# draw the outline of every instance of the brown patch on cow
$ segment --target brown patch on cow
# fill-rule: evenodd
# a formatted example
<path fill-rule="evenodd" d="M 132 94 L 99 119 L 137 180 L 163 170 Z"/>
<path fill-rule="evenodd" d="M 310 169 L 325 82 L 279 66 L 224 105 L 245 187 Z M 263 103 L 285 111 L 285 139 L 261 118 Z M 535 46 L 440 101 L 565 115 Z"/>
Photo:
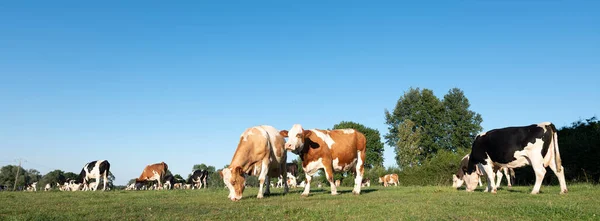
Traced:
<path fill-rule="evenodd" d="M 288 137 L 288 131 L 286 130 L 281 130 L 280 133 L 280 135 L 284 137 Z"/>
<path fill-rule="evenodd" d="M 158 179 L 163 179 L 162 178 L 165 174 L 165 173 L 168 169 L 168 165 L 163 162 L 159 162 L 161 163 L 150 164 L 152 165 L 147 165 L 142 172 L 142 174 L 136 180 L 136 182 L 147 182 L 149 178 L 150 180 L 154 175 L 153 171 L 155 171 L 159 174 L 160 178 Z M 161 181 L 159 180 L 159 185 Z"/>

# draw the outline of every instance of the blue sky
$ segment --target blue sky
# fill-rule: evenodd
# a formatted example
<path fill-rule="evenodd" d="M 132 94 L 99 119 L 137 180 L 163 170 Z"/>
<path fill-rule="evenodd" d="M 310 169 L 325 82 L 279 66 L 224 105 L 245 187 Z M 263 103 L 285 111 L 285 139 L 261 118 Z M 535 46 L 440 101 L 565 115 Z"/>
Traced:
<path fill-rule="evenodd" d="M 241 1 L 233 4 L 198 1 L 181 1 L 174 3 L 139 1 L 106 1 L 95 3 L 76 1 L 7 1 L 0 4 L 0 165 L 13 164 L 16 158 L 26 158 L 25 168 L 35 168 L 44 173 L 54 169 L 78 172 L 87 161 L 109 159 L 118 185 L 138 176 L 145 165 L 162 161 L 168 163 L 172 171 L 187 176 L 194 164 L 205 163 L 219 168 L 230 162 L 241 132 L 248 127 L 265 123 L 288 131 L 295 122 L 307 128 L 328 128 L 343 120 L 356 121 L 385 133 L 384 109 L 392 110 L 398 98 L 410 87 L 430 88 L 440 98 L 452 87 L 462 88 L 470 100 L 472 110 L 482 114 L 484 130 L 500 127 L 550 121 L 560 127 L 598 114 L 600 107 L 600 40 L 600 4 L 596 1 L 491 1 L 429 1 L 425 2 L 381 1 L 308 1 L 290 3 L 285 1 Z M 385 146 L 385 166 L 395 165 L 393 148 Z"/>

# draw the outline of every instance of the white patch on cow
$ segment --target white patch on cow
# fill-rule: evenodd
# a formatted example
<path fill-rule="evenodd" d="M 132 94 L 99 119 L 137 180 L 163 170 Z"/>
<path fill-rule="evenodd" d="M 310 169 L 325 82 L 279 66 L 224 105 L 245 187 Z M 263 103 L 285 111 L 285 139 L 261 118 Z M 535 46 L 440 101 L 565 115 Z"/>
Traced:
<path fill-rule="evenodd" d="M 353 129 L 338 129 L 340 130 L 345 134 L 351 134 L 355 132 L 355 130 Z"/>
<path fill-rule="evenodd" d="M 303 168 L 305 172 L 308 176 L 311 176 L 315 174 L 319 169 L 324 168 L 324 164 L 322 162 L 322 158 L 319 158 L 318 160 L 310 162 Z"/>
<path fill-rule="evenodd" d="M 483 136 L 488 132 L 486 131 L 484 132 L 482 132 L 477 135 L 479 136 Z"/>
<path fill-rule="evenodd" d="M 551 123 L 551 122 L 542 122 L 537 125 L 541 127 L 547 126 L 552 124 Z"/>
<path fill-rule="evenodd" d="M 229 192 L 228 198 L 230 199 L 234 199 L 235 197 L 235 191 L 233 186 L 230 181 L 232 175 L 231 170 L 232 169 L 226 168 L 222 170 L 223 180 L 224 183 L 229 190 L 230 194 Z M 190 184 L 186 184 L 186 188 L 188 188 L 188 185 L 192 186 Z"/>
<path fill-rule="evenodd" d="M 269 136 L 266 130 L 262 127 L 254 127 L 260 131 L 264 138 L 269 138 Z"/>
<path fill-rule="evenodd" d="M 310 130 L 317 135 L 320 139 L 321 138 L 328 146 L 330 150 L 335 142 L 331 137 L 329 134 L 326 134 L 314 129 Z"/>
<path fill-rule="evenodd" d="M 353 167 L 357 165 L 357 162 L 360 156 L 356 156 L 358 157 L 354 159 L 348 164 L 346 164 L 342 170 L 343 171 L 347 171 L 351 169 Z"/>
<path fill-rule="evenodd" d="M 354 194 L 360 194 L 361 189 L 361 185 L 363 177 L 363 174 L 360 173 L 360 168 L 363 164 L 363 162 L 361 158 L 361 151 L 358 151 L 357 154 L 357 161 L 358 159 L 356 166 L 356 173 L 355 183 L 353 191 Z"/>
<path fill-rule="evenodd" d="M 294 124 L 290 130 L 288 132 L 288 139 L 285 145 L 286 150 L 294 151 L 297 149 L 302 148 L 304 144 L 302 139 L 298 139 L 297 135 L 303 133 L 303 129 L 301 125 L 299 124 Z"/>
<path fill-rule="evenodd" d="M 339 158 L 337 158 L 332 161 L 333 167 L 334 170 L 337 171 L 341 171 L 343 169 L 342 166 L 339 165 Z"/>

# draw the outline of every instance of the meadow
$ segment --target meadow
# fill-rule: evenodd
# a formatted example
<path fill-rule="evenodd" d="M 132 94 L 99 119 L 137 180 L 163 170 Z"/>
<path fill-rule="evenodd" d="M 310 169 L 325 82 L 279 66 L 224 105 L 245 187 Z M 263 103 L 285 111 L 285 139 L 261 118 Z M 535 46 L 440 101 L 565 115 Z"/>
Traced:
<path fill-rule="evenodd" d="M 227 197 L 228 192 L 224 189 L 179 190 L 161 191 L 53 192 L 0 192 L 0 220 L 239 220 L 425 220 L 600 220 L 600 188 L 594 185 L 584 184 L 568 185 L 570 193 L 560 196 L 558 186 L 542 186 L 542 193 L 535 195 L 528 194 L 532 186 L 518 186 L 510 188 L 501 188 L 496 195 L 482 192 L 481 188 L 471 193 L 444 186 L 411 186 L 387 187 L 377 186 L 365 187 L 361 195 L 352 195 L 350 187 L 339 187 L 340 195 L 330 196 L 328 187 L 312 188 L 310 197 L 300 197 L 301 188 L 292 189 L 287 195 L 282 195 L 282 189 L 272 189 L 272 194 L 262 199 L 255 199 L 258 188 L 247 188 L 241 201 L 232 203 Z"/>

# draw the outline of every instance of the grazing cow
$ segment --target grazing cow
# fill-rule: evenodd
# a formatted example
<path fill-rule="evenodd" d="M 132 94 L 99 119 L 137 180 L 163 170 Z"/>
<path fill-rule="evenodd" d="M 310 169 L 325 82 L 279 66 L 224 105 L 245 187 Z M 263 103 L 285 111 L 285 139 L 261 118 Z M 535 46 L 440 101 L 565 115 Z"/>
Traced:
<path fill-rule="evenodd" d="M 240 200 L 245 187 L 245 175 L 259 176 L 259 190 L 256 198 L 263 198 L 264 194 L 270 194 L 270 186 L 266 184 L 266 189 L 263 194 L 264 182 L 268 181 L 270 177 L 282 176 L 283 180 L 287 180 L 286 163 L 287 157 L 287 153 L 284 148 L 285 138 L 280 135 L 278 130 L 271 126 L 265 125 L 261 125 L 248 128 L 241 134 L 237 148 L 232 159 L 229 167 L 222 170 L 219 173 L 230 192 L 228 198 L 234 201 Z M 286 182 L 284 182 L 284 194 L 288 192 L 288 187 Z"/>
<path fill-rule="evenodd" d="M 564 169 L 561 164 L 560 151 L 559 153 L 557 130 L 554 124 L 550 122 L 545 122 L 537 124 L 532 124 L 528 126 L 518 126 L 495 129 L 479 134 L 473 143 L 465 176 L 466 190 L 470 192 L 476 188 L 478 172 L 487 176 L 488 186 L 488 190 L 492 193 L 496 193 L 497 189 L 493 179 L 494 171 L 493 166 L 496 165 L 500 167 L 512 168 L 516 168 L 531 165 L 536 175 L 536 182 L 530 194 L 538 194 L 548 165 L 553 170 L 559 181 L 561 190 L 561 194 L 568 192 L 564 175 Z M 480 172 L 476 171 L 479 166 Z"/>
<path fill-rule="evenodd" d="M 37 191 L 37 182 L 34 182 L 32 183 L 28 185 L 27 184 L 26 190 L 29 191 Z"/>
<path fill-rule="evenodd" d="M 338 187 L 339 187 L 341 182 L 339 181 L 341 180 L 335 180 L 335 186 Z"/>
<path fill-rule="evenodd" d="M 360 132 L 353 129 L 347 129 L 325 130 L 316 129 L 304 130 L 300 124 L 295 124 L 289 131 L 283 130 L 279 133 L 285 137 L 289 137 L 285 145 L 286 149 L 300 156 L 302 160 L 302 166 L 305 173 L 306 183 L 302 196 L 308 196 L 310 189 L 310 183 L 313 175 L 320 169 L 324 169 L 326 176 L 331 188 L 331 195 L 336 195 L 338 194 L 333 177 L 334 172 L 342 172 L 352 171 L 355 175 L 355 183 L 353 193 L 357 195 L 361 192 L 361 183 L 364 172 L 364 165 L 366 154 L 366 137 Z"/>
<path fill-rule="evenodd" d="M 163 188 L 168 190 L 171 189 L 172 189 L 173 185 L 175 182 L 175 177 L 174 179 L 173 175 L 169 174 L 167 175 L 165 175 L 163 180 L 164 180 Z"/>
<path fill-rule="evenodd" d="M 176 183 L 172 186 L 175 186 L 172 188 L 177 189 L 182 189 L 182 183 Z"/>
<path fill-rule="evenodd" d="M 107 177 L 109 173 L 110 167 L 110 163 L 106 160 L 100 160 L 98 161 L 93 161 L 85 164 L 80 173 L 77 179 L 77 183 L 83 184 L 84 187 L 88 187 L 92 190 L 96 192 L 97 186 L 102 176 L 104 183 L 103 191 L 105 191 L 107 187 L 107 181 L 108 181 Z M 88 185 L 89 179 L 93 179 L 92 178 L 96 180 L 95 185 L 91 186 Z"/>
<path fill-rule="evenodd" d="M 162 184 L 161 180 L 162 180 L 165 174 L 168 169 L 168 165 L 164 162 L 160 162 L 160 163 L 151 164 L 146 166 L 139 177 L 140 178 L 136 178 L 136 184 L 139 183 L 145 183 L 149 181 L 157 181 L 158 183 L 159 188 L 162 188 Z"/>
<path fill-rule="evenodd" d="M 191 182 L 193 183 L 192 187 L 195 188 L 200 189 L 204 184 L 204 188 L 207 188 L 207 179 L 209 175 L 209 172 L 206 170 L 195 170 L 192 174 L 190 178 Z"/>
<path fill-rule="evenodd" d="M 363 179 L 363 181 L 361 183 L 361 187 L 370 187 L 370 180 L 368 179 Z"/>
<path fill-rule="evenodd" d="M 382 177 L 379 177 L 379 183 L 383 183 L 384 187 L 386 187 L 391 184 L 393 184 L 396 186 L 398 186 L 399 181 L 398 179 L 398 175 L 396 174 L 387 174 Z"/>
<path fill-rule="evenodd" d="M 296 188 L 297 184 L 297 180 L 295 176 L 294 176 L 290 173 L 288 171 L 287 176 L 287 183 L 290 188 Z"/>
<path fill-rule="evenodd" d="M 50 183 L 47 183 L 45 186 L 44 191 L 48 191 L 51 190 L 51 186 Z"/>
<path fill-rule="evenodd" d="M 295 163 L 286 163 L 286 166 L 288 174 L 290 174 L 295 177 L 298 175 L 298 165 Z"/>

